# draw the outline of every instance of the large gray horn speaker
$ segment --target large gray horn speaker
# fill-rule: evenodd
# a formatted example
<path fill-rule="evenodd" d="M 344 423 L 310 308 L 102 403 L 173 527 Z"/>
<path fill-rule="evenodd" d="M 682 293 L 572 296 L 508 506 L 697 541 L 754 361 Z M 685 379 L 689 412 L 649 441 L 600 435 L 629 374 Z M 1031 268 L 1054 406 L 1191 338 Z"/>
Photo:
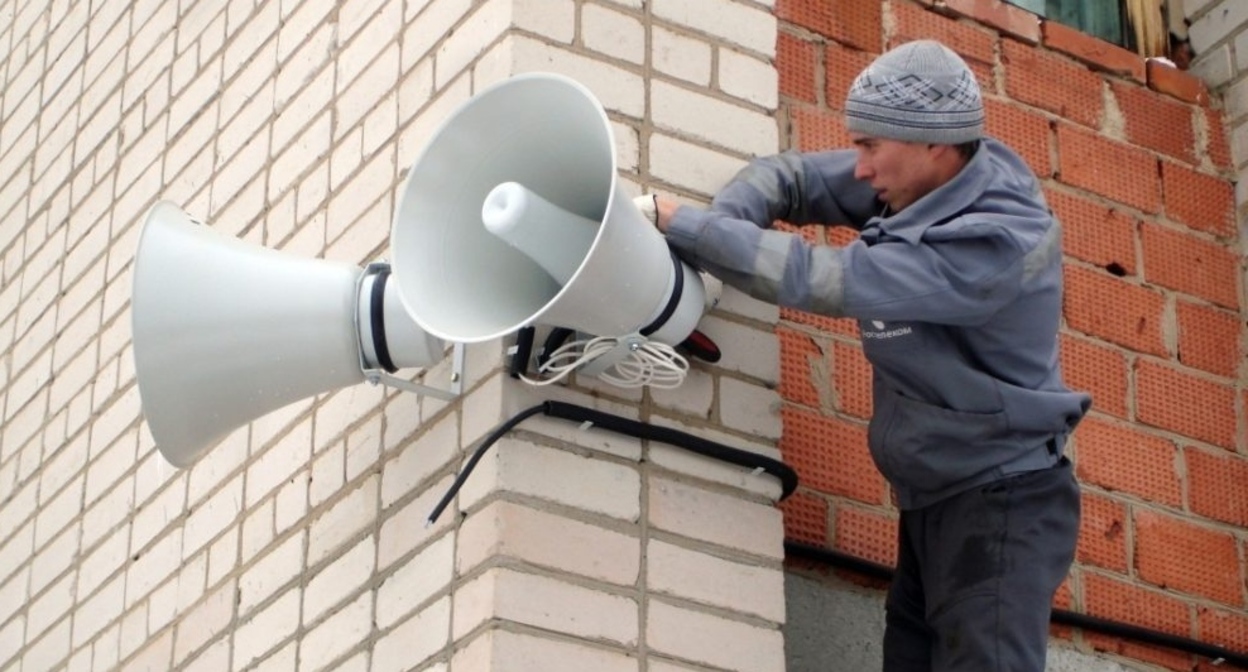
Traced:
<path fill-rule="evenodd" d="M 294 401 L 365 381 L 368 371 L 430 365 L 443 357 L 444 343 L 420 329 L 404 312 L 394 283 L 387 283 L 388 265 L 371 266 L 366 270 L 348 263 L 301 258 L 231 238 L 195 221 L 178 206 L 164 201 L 156 203 L 146 215 L 134 264 L 132 294 L 133 349 L 143 414 L 161 454 L 176 467 L 188 466 L 232 430 Z"/>
<path fill-rule="evenodd" d="M 451 341 L 473 343 L 501 337 L 530 324 L 554 325 L 598 336 L 613 337 L 637 333 L 674 346 L 691 334 L 706 307 L 705 287 L 697 273 L 673 256 L 661 235 L 644 218 L 618 183 L 615 145 L 608 117 L 597 99 L 579 82 L 550 73 L 529 73 L 496 84 L 468 100 L 440 126 L 409 171 L 392 232 L 393 265 L 403 303 L 414 320 L 429 333 Z"/>

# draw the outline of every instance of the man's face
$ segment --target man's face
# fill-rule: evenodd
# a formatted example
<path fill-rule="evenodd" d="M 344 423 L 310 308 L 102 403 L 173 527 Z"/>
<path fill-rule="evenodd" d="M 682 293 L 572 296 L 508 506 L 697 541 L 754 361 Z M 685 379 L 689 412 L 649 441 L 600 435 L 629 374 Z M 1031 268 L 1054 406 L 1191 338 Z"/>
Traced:
<path fill-rule="evenodd" d="M 854 174 L 856 179 L 868 182 L 877 193 L 878 198 L 889 206 L 893 213 L 899 212 L 925 195 L 940 186 L 942 182 L 935 157 L 933 145 L 878 138 L 850 132 L 850 137 L 857 151 L 857 161 Z"/>

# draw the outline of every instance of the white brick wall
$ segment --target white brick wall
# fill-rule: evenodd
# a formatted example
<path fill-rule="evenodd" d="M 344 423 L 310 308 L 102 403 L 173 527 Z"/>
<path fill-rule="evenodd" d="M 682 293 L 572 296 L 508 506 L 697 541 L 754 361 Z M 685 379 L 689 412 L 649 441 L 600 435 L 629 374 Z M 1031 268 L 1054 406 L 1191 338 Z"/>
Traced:
<path fill-rule="evenodd" d="M 610 642 L 627 647 L 636 646 L 639 638 L 638 614 L 639 604 L 634 597 L 610 593 L 594 586 L 575 585 L 551 578 L 504 569 L 494 568 L 471 580 L 455 592 L 452 634 L 457 639 L 466 637 L 494 617 L 546 630 L 564 633 L 580 638 Z M 538 595 L 542 596 L 541 601 L 533 598 Z"/>
<path fill-rule="evenodd" d="M 1189 24 L 1188 34 L 1195 56 L 1191 69 L 1212 88 L 1219 90 L 1222 95 L 1233 160 L 1239 176 L 1236 192 L 1238 212 L 1242 213 L 1248 198 L 1248 136 L 1248 4 L 1231 0 L 1182 0 L 1181 8 L 1183 16 Z M 1248 222 L 1241 213 L 1239 219 L 1240 231 L 1248 230 Z"/>
<path fill-rule="evenodd" d="M 534 391 L 505 376 L 503 348 L 496 342 L 468 347 L 463 398 L 450 402 L 364 385 L 307 398 L 239 427 L 190 469 L 174 470 L 158 453 L 143 416 L 131 343 L 131 277 L 142 215 L 158 199 L 171 199 L 218 231 L 295 255 L 366 263 L 386 256 L 398 186 L 434 129 L 474 93 L 513 74 L 540 69 L 572 76 L 590 88 L 610 117 L 624 189 L 658 191 L 703 202 L 752 155 L 776 150 L 773 3 L 747 0 L 364 0 L 46 3 L 0 0 L 0 625 L 0 670 L 300 670 L 473 672 L 479 670 L 777 670 L 783 668 L 781 534 L 775 480 L 665 446 L 535 416 L 496 445 L 436 525 L 425 520 L 473 445 L 511 413 L 546 398 L 576 403 L 777 456 L 775 311 L 731 295 L 702 327 L 726 352 L 720 365 L 698 365 L 680 390 L 626 391 L 595 381 Z M 449 380 L 450 358 L 428 369 L 431 385 Z"/>

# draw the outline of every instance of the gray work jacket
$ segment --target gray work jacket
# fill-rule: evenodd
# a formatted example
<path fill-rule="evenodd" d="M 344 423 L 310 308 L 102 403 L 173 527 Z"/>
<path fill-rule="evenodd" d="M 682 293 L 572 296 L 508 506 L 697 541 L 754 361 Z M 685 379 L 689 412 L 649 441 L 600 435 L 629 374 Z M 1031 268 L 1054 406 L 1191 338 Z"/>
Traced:
<path fill-rule="evenodd" d="M 1058 329 L 1062 305 L 1061 230 L 1044 201 L 1037 179 L 1018 155 L 997 140 L 986 139 L 968 164 L 953 179 L 896 214 L 887 217 L 869 185 L 854 179 L 855 150 L 800 154 L 792 152 L 754 160 L 715 197 L 709 211 L 682 205 L 673 218 L 666 238 L 684 259 L 758 299 L 824 315 L 858 318 L 864 354 L 873 366 L 873 413 L 867 439 L 875 463 L 894 488 L 902 509 L 920 508 L 951 495 L 1016 473 L 1049 467 L 1060 459 L 1065 438 L 1090 407 L 1090 398 L 1063 385 L 1058 358 Z M 795 234 L 769 229 L 775 221 L 850 225 L 860 230 L 859 239 L 844 247 L 811 245 Z"/>

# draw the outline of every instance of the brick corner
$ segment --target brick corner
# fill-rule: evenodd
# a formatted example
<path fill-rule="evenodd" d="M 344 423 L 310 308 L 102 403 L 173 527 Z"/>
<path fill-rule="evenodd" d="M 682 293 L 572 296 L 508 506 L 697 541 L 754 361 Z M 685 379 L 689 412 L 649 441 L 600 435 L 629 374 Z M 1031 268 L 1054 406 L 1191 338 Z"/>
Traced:
<path fill-rule="evenodd" d="M 1179 69 L 1169 62 L 1159 59 L 1148 59 L 1146 63 L 1147 83 L 1151 89 L 1171 96 L 1186 102 L 1203 106 L 1207 106 L 1211 103 L 1208 89 L 1202 80 L 1190 73 Z"/>

